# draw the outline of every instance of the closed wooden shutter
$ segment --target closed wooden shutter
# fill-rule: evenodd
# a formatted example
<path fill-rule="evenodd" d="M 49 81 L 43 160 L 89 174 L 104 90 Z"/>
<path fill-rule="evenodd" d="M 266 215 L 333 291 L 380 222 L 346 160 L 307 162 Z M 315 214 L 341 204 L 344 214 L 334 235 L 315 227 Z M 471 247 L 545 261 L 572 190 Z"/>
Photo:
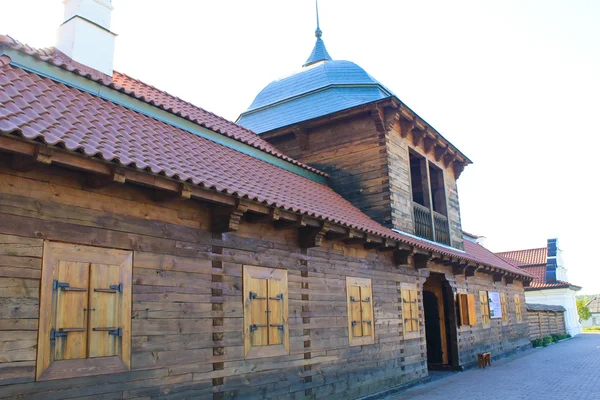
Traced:
<path fill-rule="evenodd" d="M 360 288 L 360 310 L 362 321 L 362 336 L 371 336 L 373 328 L 372 326 L 373 322 L 371 301 L 372 301 L 371 287 L 364 286 Z"/>
<path fill-rule="evenodd" d="M 482 324 L 489 324 L 490 320 L 490 315 L 488 294 L 487 291 L 480 291 L 479 294 L 480 300 L 481 314 Z"/>
<path fill-rule="evenodd" d="M 509 318 L 508 314 L 507 301 L 505 293 L 501 293 L 500 297 L 501 301 L 502 317 L 502 321 L 504 322 L 508 322 L 508 318 Z"/>
<path fill-rule="evenodd" d="M 244 353 L 247 358 L 253 358 L 266 357 L 289 354 L 289 344 L 287 274 L 285 270 L 244 265 L 243 270 L 244 316 Z"/>
<path fill-rule="evenodd" d="M 469 325 L 473 326 L 477 324 L 476 311 L 475 300 L 475 296 L 472 294 L 467 294 L 468 310 L 468 325 Z"/>
<path fill-rule="evenodd" d="M 53 283 L 55 290 L 56 298 L 55 343 L 55 349 L 54 360 L 64 360 L 86 358 L 87 346 L 87 328 L 89 263 L 59 261 L 57 278 Z"/>
<path fill-rule="evenodd" d="M 517 322 L 521 322 L 522 320 L 522 315 L 521 300 L 518 294 L 515 294 L 514 298 L 516 311 Z"/>
<path fill-rule="evenodd" d="M 468 295 L 466 294 L 459 294 L 459 305 L 460 313 L 461 325 L 466 326 L 470 325 L 469 310 Z"/>
<path fill-rule="evenodd" d="M 358 345 L 370 344 L 374 343 L 374 324 L 373 301 L 371 279 L 347 277 L 346 280 L 347 304 L 348 308 L 348 331 L 349 343 L 351 346 Z"/>
<path fill-rule="evenodd" d="M 409 291 L 410 295 L 410 299 L 411 311 L 410 315 L 411 321 L 411 330 L 414 332 L 418 331 L 419 322 L 418 305 L 418 293 L 416 289 L 414 289 Z"/>
<path fill-rule="evenodd" d="M 283 318 L 283 307 L 285 294 L 286 290 L 283 286 L 282 281 L 277 279 L 270 279 L 268 282 L 268 293 L 269 297 L 268 302 L 268 309 L 269 337 L 268 344 L 273 345 L 282 344 L 283 342 L 285 330 L 285 322 Z"/>
<path fill-rule="evenodd" d="M 115 356 L 119 354 L 119 348 L 122 335 L 123 324 L 121 318 L 121 314 L 123 293 L 122 283 L 120 280 L 120 265 L 92 264 L 90 270 L 90 284 L 89 303 L 92 311 L 89 314 L 89 352 L 88 357 L 92 357 Z"/>
<path fill-rule="evenodd" d="M 36 380 L 76 377 L 128 371 L 131 363 L 131 326 L 132 252 L 126 251 L 45 241 L 44 246 L 40 301 L 40 310 L 36 372 Z M 86 360 L 85 369 L 80 362 L 85 358 L 96 360 L 92 363 Z"/>
<path fill-rule="evenodd" d="M 360 286 L 351 285 L 349 289 L 350 303 L 350 312 L 351 328 L 352 337 L 363 337 L 363 326 L 361 312 L 361 295 Z"/>

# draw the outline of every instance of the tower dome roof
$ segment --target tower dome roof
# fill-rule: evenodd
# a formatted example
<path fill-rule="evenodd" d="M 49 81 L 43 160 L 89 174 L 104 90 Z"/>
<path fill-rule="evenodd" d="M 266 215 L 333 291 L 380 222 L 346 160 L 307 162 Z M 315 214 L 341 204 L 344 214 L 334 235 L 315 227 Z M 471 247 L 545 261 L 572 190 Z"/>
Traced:
<path fill-rule="evenodd" d="M 392 92 L 386 88 L 359 66 L 353 62 L 340 60 L 325 60 L 304 69 L 300 72 L 273 82 L 266 86 L 256 97 L 251 105 L 238 119 L 237 123 L 257 133 L 262 133 L 297 123 L 394 96 Z"/>

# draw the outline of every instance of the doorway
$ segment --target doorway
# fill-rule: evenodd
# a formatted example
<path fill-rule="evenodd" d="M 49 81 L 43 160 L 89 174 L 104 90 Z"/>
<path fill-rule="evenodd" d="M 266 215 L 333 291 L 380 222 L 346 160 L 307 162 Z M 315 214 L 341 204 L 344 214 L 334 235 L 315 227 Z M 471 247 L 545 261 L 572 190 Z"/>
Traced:
<path fill-rule="evenodd" d="M 423 286 L 423 301 L 425 324 L 428 368 L 433 370 L 438 369 L 452 369 L 458 366 L 458 348 L 456 326 L 456 315 L 454 305 L 452 290 L 448 282 L 443 274 L 435 273 L 431 273 Z"/>

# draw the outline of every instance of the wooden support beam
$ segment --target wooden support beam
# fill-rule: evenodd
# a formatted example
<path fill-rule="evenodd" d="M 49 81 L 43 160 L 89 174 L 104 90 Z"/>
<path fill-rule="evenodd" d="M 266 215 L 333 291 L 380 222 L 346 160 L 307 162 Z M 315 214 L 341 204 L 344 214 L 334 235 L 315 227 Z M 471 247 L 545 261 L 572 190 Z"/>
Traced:
<path fill-rule="evenodd" d="M 388 239 L 381 240 L 380 238 L 368 238 L 369 241 L 364 245 L 365 249 L 375 249 L 382 252 L 389 251 L 393 251 L 397 249 L 397 245 L 395 241 Z"/>
<path fill-rule="evenodd" d="M 401 107 L 398 105 L 395 109 L 391 108 L 390 109 L 391 111 L 385 114 L 386 118 L 385 131 L 389 131 L 400 121 L 401 117 Z"/>
<path fill-rule="evenodd" d="M 468 265 L 465 270 L 465 277 L 470 277 L 475 276 L 475 272 L 478 268 L 478 266 Z"/>
<path fill-rule="evenodd" d="M 523 287 L 529 287 L 531 282 L 531 281 L 524 280 L 523 283 Z"/>
<path fill-rule="evenodd" d="M 299 146 L 301 150 L 308 150 L 309 148 L 309 132 L 305 129 L 301 127 L 294 127 L 293 130 L 294 135 Z"/>
<path fill-rule="evenodd" d="M 394 252 L 393 256 L 394 258 L 394 262 L 396 266 L 403 265 L 409 265 L 410 263 L 410 257 L 413 253 L 414 252 L 412 248 L 400 248 L 395 251 Z"/>
<path fill-rule="evenodd" d="M 453 152 L 449 151 L 447 151 L 443 158 L 443 161 L 446 168 L 447 168 L 454 163 L 454 162 L 457 158 L 457 154 Z"/>
<path fill-rule="evenodd" d="M 35 148 L 33 155 L 14 154 L 12 162 L 12 168 L 18 171 L 22 172 L 26 172 L 30 171 L 37 165 L 41 164 L 46 165 L 50 165 L 52 161 L 53 150 L 46 145 L 38 144 Z"/>
<path fill-rule="evenodd" d="M 468 264 L 466 263 L 459 263 L 458 265 L 454 265 L 453 268 L 453 273 L 455 276 L 463 274 L 465 274 L 466 268 L 467 270 Z"/>
<path fill-rule="evenodd" d="M 212 228 L 213 232 L 219 233 L 235 231 L 239 229 L 240 222 L 243 215 L 248 210 L 249 202 L 247 199 L 238 199 L 236 206 L 230 207 L 216 206 L 212 214 Z"/>
<path fill-rule="evenodd" d="M 280 220 L 280 210 L 276 208 L 271 208 L 267 214 L 254 212 L 249 209 L 246 213 L 244 217 L 248 222 L 255 223 L 262 223 L 260 222 L 277 224 Z M 289 221 L 290 225 L 296 223 L 296 221 Z"/>
<path fill-rule="evenodd" d="M 372 119 L 373 119 L 376 129 L 378 133 L 385 133 L 385 115 L 383 107 L 378 104 L 376 104 L 372 106 L 370 110 Z"/>
<path fill-rule="evenodd" d="M 493 276 L 493 282 L 501 282 L 504 276 L 504 274 L 502 273 L 494 273 Z"/>
<path fill-rule="evenodd" d="M 508 276 L 505 276 L 505 283 L 508 284 L 513 284 L 514 282 L 515 277 L 511 275 L 510 276 L 506 275 Z"/>
<path fill-rule="evenodd" d="M 462 173 L 465 167 L 465 163 L 464 162 L 456 161 L 453 164 L 453 170 L 455 178 L 456 179 L 458 179 Z"/>
<path fill-rule="evenodd" d="M 125 183 L 126 179 L 125 173 L 122 168 L 114 168 L 110 175 L 89 174 L 87 177 L 87 186 L 94 188 L 101 188 L 109 185 L 114 183 L 123 184 Z"/>
<path fill-rule="evenodd" d="M 325 236 L 330 228 L 330 222 L 324 222 L 320 228 L 308 227 L 304 227 L 300 228 L 299 237 L 299 243 L 301 248 L 305 249 L 309 248 L 320 247 Z"/>
<path fill-rule="evenodd" d="M 415 268 L 418 269 L 424 269 L 428 267 L 428 263 L 431 259 L 431 254 L 415 253 L 413 256 L 413 263 Z"/>

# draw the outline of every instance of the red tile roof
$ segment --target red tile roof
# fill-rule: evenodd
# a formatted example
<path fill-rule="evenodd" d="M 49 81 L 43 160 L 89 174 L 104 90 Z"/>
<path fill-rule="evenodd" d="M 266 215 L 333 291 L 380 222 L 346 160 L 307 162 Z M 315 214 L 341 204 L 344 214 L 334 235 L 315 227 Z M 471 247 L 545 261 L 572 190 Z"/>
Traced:
<path fill-rule="evenodd" d="M 73 60 L 54 48 L 42 49 L 36 49 L 21 43 L 11 37 L 0 35 L 0 45 L 5 45 L 29 55 L 119 91 L 179 116 L 206 128 L 256 148 L 277 157 L 323 176 L 328 174 L 306 165 L 282 153 L 272 145 L 262 139 L 255 133 L 234 123 L 187 102 L 126 75 L 115 71 L 112 78 Z"/>
<path fill-rule="evenodd" d="M 577 286 L 563 281 L 559 281 L 551 283 L 545 283 L 535 282 L 535 281 L 530 283 L 530 286 L 525 288 L 525 290 L 534 290 L 547 289 L 568 288 L 572 287 L 577 288 L 581 288 Z"/>
<path fill-rule="evenodd" d="M 558 288 L 579 287 L 568 282 L 558 280 L 555 282 L 546 282 L 546 263 L 543 264 L 525 265 L 520 266 L 519 268 L 534 276 L 534 279 L 526 289 L 527 290 L 554 289 Z M 532 250 L 527 250 L 511 252 L 498 253 L 496 254 L 517 253 L 521 253 L 525 252 L 525 259 L 535 262 L 539 262 L 541 258 L 539 254 L 546 253 L 541 251 L 547 249 L 530 249 Z M 505 260 L 513 265 L 523 263 L 523 261 L 511 259 L 512 258 L 504 258 Z M 532 253 L 537 253 L 537 259 L 532 256 Z"/>
<path fill-rule="evenodd" d="M 525 270 L 534 276 L 534 282 L 541 283 L 545 282 L 546 270 L 546 265 L 539 265 L 541 266 L 521 267 L 521 268 Z"/>
<path fill-rule="evenodd" d="M 312 216 L 362 231 L 389 238 L 420 248 L 472 262 L 493 266 L 529 278 L 529 274 L 503 261 L 480 246 L 466 244 L 466 252 L 441 246 L 393 231 L 378 224 L 336 193 L 329 187 L 275 166 L 103 99 L 5 63 L 0 69 L 0 134 L 16 135 L 126 166 L 168 176 L 178 180 L 191 182 L 217 191 L 251 199 L 273 206 Z"/>
<path fill-rule="evenodd" d="M 547 247 L 530 249 L 523 250 L 502 252 L 496 253 L 496 254 L 509 262 L 513 265 L 521 267 L 521 266 L 536 265 L 546 265 L 547 261 Z"/>

